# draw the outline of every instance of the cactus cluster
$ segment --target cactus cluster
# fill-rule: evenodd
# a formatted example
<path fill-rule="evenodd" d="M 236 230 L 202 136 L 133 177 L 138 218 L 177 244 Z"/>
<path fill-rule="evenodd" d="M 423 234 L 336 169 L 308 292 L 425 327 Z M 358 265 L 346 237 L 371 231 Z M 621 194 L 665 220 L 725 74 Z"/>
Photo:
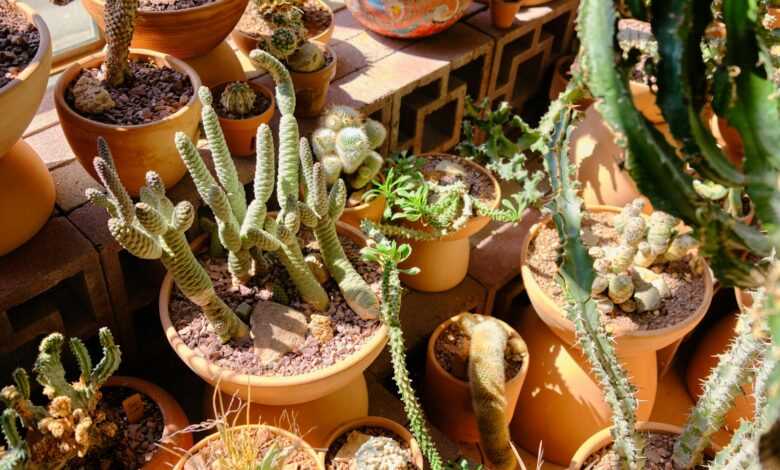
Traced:
<path fill-rule="evenodd" d="M 240 116 L 245 116 L 250 114 L 254 107 L 257 96 L 254 89 L 247 82 L 231 82 L 226 84 L 220 95 L 220 105 L 229 113 Z"/>
<path fill-rule="evenodd" d="M 348 175 L 350 187 L 355 190 L 363 189 L 380 173 L 385 160 L 377 151 L 387 138 L 387 130 L 380 122 L 364 117 L 355 109 L 340 105 L 328 110 L 321 119 L 320 126 L 312 135 L 312 147 L 325 172 L 326 182 L 331 186 L 343 175 Z"/>
<path fill-rule="evenodd" d="M 50 403 L 45 407 L 36 405 L 31 401 L 31 392 L 28 374 L 23 368 L 16 369 L 13 373 L 14 384 L 0 389 L 0 400 L 6 408 L 0 418 L 0 425 L 7 445 L 7 449 L 0 448 L 0 468 L 10 470 L 38 470 L 63 468 L 68 462 L 99 450 L 108 444 L 118 431 L 118 425 L 108 420 L 106 414 L 98 409 L 101 396 L 100 388 L 117 369 L 121 359 L 121 353 L 108 329 L 103 328 L 98 332 L 103 351 L 103 359 L 94 367 L 85 345 L 77 338 L 70 338 L 69 347 L 80 369 L 79 379 L 72 383 L 67 380 L 61 357 L 65 339 L 60 333 L 53 333 L 42 340 L 34 367 L 37 379 Z M 26 440 L 18 429 L 21 424 L 27 437 L 34 435 L 34 439 Z"/>
<path fill-rule="evenodd" d="M 291 70 L 298 72 L 314 72 L 325 66 L 326 58 L 322 48 L 307 40 L 308 32 L 304 24 L 302 7 L 298 2 L 282 1 L 263 2 L 258 8 L 259 13 L 272 32 L 269 36 L 263 38 L 259 45 L 265 50 L 288 65 Z"/>
<path fill-rule="evenodd" d="M 359 447 L 355 455 L 354 465 L 361 470 L 406 470 L 410 464 L 408 454 L 395 439 L 389 437 L 377 436 L 371 437 Z"/>

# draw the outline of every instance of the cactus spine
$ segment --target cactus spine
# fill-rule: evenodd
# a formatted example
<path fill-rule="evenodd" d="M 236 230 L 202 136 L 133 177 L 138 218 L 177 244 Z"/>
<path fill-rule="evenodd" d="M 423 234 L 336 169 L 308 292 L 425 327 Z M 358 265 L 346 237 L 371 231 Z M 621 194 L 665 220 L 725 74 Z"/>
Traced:
<path fill-rule="evenodd" d="M 183 201 L 176 206 L 165 196 L 165 188 L 159 175 L 153 172 L 147 173 L 147 185 L 141 189 L 141 202 L 134 205 L 116 172 L 108 146 L 103 139 L 98 139 L 98 156 L 93 163 L 97 174 L 107 193 L 92 189 L 87 190 L 87 196 L 93 203 L 106 209 L 109 213 L 108 228 L 114 238 L 134 256 L 145 259 L 160 259 L 186 297 L 201 308 L 217 334 L 223 342 L 248 335 L 248 328 L 224 302 L 217 296 L 210 278 L 193 254 L 184 235 L 194 221 L 194 209 L 189 202 Z"/>

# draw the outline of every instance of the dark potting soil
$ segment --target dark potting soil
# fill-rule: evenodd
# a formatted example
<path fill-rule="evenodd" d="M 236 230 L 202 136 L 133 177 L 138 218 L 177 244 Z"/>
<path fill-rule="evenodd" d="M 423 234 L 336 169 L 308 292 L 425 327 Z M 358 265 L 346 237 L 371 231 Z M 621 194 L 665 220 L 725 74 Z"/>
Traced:
<path fill-rule="evenodd" d="M 659 433 L 642 433 L 645 440 L 644 456 L 646 457 L 645 466 L 646 470 L 680 470 L 681 467 L 675 465 L 672 459 L 673 450 L 677 436 L 671 434 Z M 621 468 L 620 461 L 617 453 L 612 448 L 612 444 L 591 456 L 584 464 L 582 468 L 585 470 L 617 470 Z M 703 470 L 708 467 L 704 465 L 695 466 L 695 470 Z"/>
<path fill-rule="evenodd" d="M 152 62 L 143 60 L 131 60 L 130 65 L 131 74 L 122 85 L 115 87 L 102 83 L 115 103 L 115 107 L 100 114 L 81 113 L 75 109 L 72 89 L 80 76 L 73 81 L 66 92 L 66 99 L 74 111 L 87 118 L 103 123 L 119 125 L 139 125 L 158 121 L 177 112 L 189 102 L 193 94 L 193 87 L 187 75 L 165 66 L 161 67 Z M 83 69 L 82 74 L 88 74 L 102 82 L 102 73 L 99 68 Z"/>
<path fill-rule="evenodd" d="M 139 10 L 142 11 L 156 12 L 175 11 L 198 7 L 204 5 L 215 2 L 217 0 L 140 0 L 139 5 Z"/>
<path fill-rule="evenodd" d="M 469 336 L 465 334 L 459 325 L 452 323 L 438 336 L 434 349 L 436 359 L 441 366 L 448 372 L 458 379 L 464 381 L 468 382 L 468 368 L 470 341 Z M 505 357 L 505 380 L 509 380 L 513 378 L 521 371 L 523 364 L 522 359 L 509 354 L 508 351 Z"/>
<path fill-rule="evenodd" d="M 689 256 L 678 262 L 667 263 L 660 273 L 671 292 L 671 296 L 663 299 L 657 314 L 650 312 L 638 312 L 626 313 L 617 307 L 602 318 L 614 332 L 658 329 L 674 325 L 693 315 L 704 299 L 705 281 L 703 275 L 692 271 L 689 264 L 690 260 Z M 557 305 L 564 305 L 566 301 L 562 291 L 555 278 L 557 271 L 556 257 L 559 244 L 558 234 L 554 225 L 550 224 L 540 230 L 537 236 L 530 244 L 527 263 L 541 289 L 551 297 Z M 618 245 L 619 236 L 610 221 L 617 214 L 602 212 L 588 214 L 583 219 L 583 230 L 589 230 L 595 239 L 595 246 Z"/>
<path fill-rule="evenodd" d="M 270 270 L 255 276 L 245 285 L 233 287 L 225 259 L 211 259 L 206 256 L 201 257 L 213 282 L 217 293 L 234 311 L 241 303 L 247 303 L 253 308 L 257 301 L 268 300 L 285 303 L 274 297 L 273 288 L 274 282 L 284 290 L 289 300 L 289 306 L 301 312 L 309 319 L 313 313 L 329 316 L 334 334 L 333 339 L 321 344 L 313 335 L 308 335 L 304 345 L 297 351 L 289 352 L 270 364 L 263 364 L 253 350 L 253 343 L 251 339 L 222 343 L 210 327 L 200 308 L 184 297 L 178 289 L 174 290 L 170 311 L 171 319 L 179 335 L 189 347 L 220 366 L 247 374 L 263 376 L 293 376 L 321 369 L 332 365 L 359 351 L 378 329 L 381 322 L 361 319 L 346 303 L 335 281 L 331 278 L 323 285 L 331 300 L 327 312 L 319 312 L 302 301 L 286 270 L 272 253 L 268 255 Z M 339 237 L 349 260 L 378 295 L 381 275 L 377 264 L 364 262 L 361 258 L 359 246 L 345 237 Z M 318 245 L 310 230 L 302 229 L 299 234 L 304 255 L 320 251 Z"/>
<path fill-rule="evenodd" d="M 96 454 L 90 454 L 87 458 L 74 461 L 68 464 L 68 470 L 99 470 L 107 468 L 122 470 L 138 470 L 150 461 L 156 452 L 165 452 L 155 444 L 162 439 L 164 430 L 164 422 L 162 413 L 157 404 L 143 394 L 132 389 L 124 387 L 105 387 L 101 389 L 102 394 L 101 407 L 107 415 L 107 420 L 117 424 L 118 430 L 109 447 Z M 138 393 L 141 397 L 143 408 L 143 416 L 136 424 L 129 423 L 122 405 L 122 401 Z"/>
<path fill-rule="evenodd" d="M 447 185 L 462 181 L 468 189 L 470 195 L 486 202 L 491 202 L 495 197 L 495 188 L 490 178 L 482 172 L 475 169 L 470 165 L 463 163 L 463 159 L 459 157 L 443 155 L 428 156 L 421 171 L 426 175 L 426 179 L 433 180 L 442 185 Z M 457 176 L 444 173 L 436 170 L 438 164 L 443 161 L 450 161 L 460 165 L 465 171 L 464 175 Z"/>
<path fill-rule="evenodd" d="M 214 90 L 214 98 L 213 102 L 215 111 L 217 112 L 218 116 L 228 119 L 245 119 L 261 115 L 267 110 L 271 103 L 270 99 L 263 93 L 253 89 L 255 93 L 255 100 L 253 108 L 250 113 L 243 115 L 232 113 L 223 107 L 220 100 L 224 89 L 224 85 Z"/>
<path fill-rule="evenodd" d="M 317 464 L 304 449 L 285 436 L 279 435 L 267 428 L 236 428 L 226 431 L 230 433 L 240 433 L 231 437 L 236 447 L 256 450 L 256 463 L 261 462 L 264 456 L 273 448 L 277 450 L 291 450 L 284 461 L 283 468 L 294 470 L 311 470 L 317 468 Z M 209 469 L 224 468 L 234 468 L 229 465 L 220 465 L 219 461 L 226 455 L 223 440 L 216 439 L 211 441 L 191 457 L 185 468 Z M 246 446 L 240 445 L 246 441 L 248 441 Z"/>
<path fill-rule="evenodd" d="M 411 451 L 407 442 L 395 433 L 385 428 L 374 426 L 364 426 L 358 428 L 352 429 L 343 434 L 336 439 L 327 450 L 325 458 L 325 466 L 326 470 L 351 470 L 352 467 L 349 462 L 334 463 L 333 460 L 346 442 L 351 432 L 357 431 L 370 436 L 383 437 L 387 437 L 396 441 L 404 450 L 408 452 L 408 457 L 409 463 L 406 470 L 419 470 L 417 466 L 412 461 Z"/>
<path fill-rule="evenodd" d="M 323 32 L 329 28 L 332 21 L 332 17 L 330 11 L 323 7 L 321 3 L 315 0 L 306 0 L 302 7 L 304 24 L 308 33 L 308 37 L 313 37 Z M 272 31 L 261 16 L 258 10 L 256 2 L 250 1 L 236 28 L 240 31 L 254 38 L 258 38 L 269 35 L 273 32 Z"/>
<path fill-rule="evenodd" d="M 39 31 L 27 19 L 24 15 L 17 11 L 15 7 L 5 0 L 0 0 L 0 89 L 17 77 L 34 58 L 38 50 L 40 39 Z"/>

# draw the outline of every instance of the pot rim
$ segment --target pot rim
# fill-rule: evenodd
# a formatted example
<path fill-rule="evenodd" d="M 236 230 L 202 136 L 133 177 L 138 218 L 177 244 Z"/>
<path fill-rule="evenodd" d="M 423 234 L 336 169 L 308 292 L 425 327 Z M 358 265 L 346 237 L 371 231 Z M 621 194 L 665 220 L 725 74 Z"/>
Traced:
<path fill-rule="evenodd" d="M 51 53 L 52 44 L 51 39 L 51 35 L 47 25 L 40 14 L 34 9 L 26 3 L 15 0 L 10 0 L 10 4 L 20 13 L 25 16 L 28 23 L 33 25 L 39 33 L 39 44 L 36 52 L 32 59 L 18 75 L 4 86 L 0 88 L 0 95 L 6 94 L 22 83 L 37 71 L 42 65 L 45 56 Z"/>
<path fill-rule="evenodd" d="M 318 470 L 323 468 L 316 452 L 311 445 L 307 443 L 304 439 L 286 430 L 267 424 L 246 424 L 230 427 L 231 431 L 250 428 L 268 429 L 280 436 L 286 437 L 305 450 L 316 463 L 318 467 Z M 183 469 L 187 461 L 205 447 L 211 442 L 219 438 L 219 432 L 215 432 L 202 439 L 190 448 L 188 452 L 181 456 L 173 470 L 178 470 Z"/>
<path fill-rule="evenodd" d="M 57 81 L 54 93 L 54 98 L 58 108 L 68 115 L 68 118 L 100 129 L 124 129 L 133 130 L 150 128 L 179 118 L 198 103 L 198 89 L 202 84 L 198 74 L 195 70 L 182 60 L 170 55 L 146 49 L 130 48 L 129 59 L 137 57 L 158 59 L 169 63 L 172 68 L 187 75 L 193 87 L 193 92 L 188 102 L 176 112 L 156 121 L 144 124 L 128 125 L 120 125 L 104 123 L 87 118 L 79 114 L 65 99 L 65 93 L 66 89 L 76 77 L 77 73 L 86 68 L 98 66 L 105 62 L 106 54 L 101 52 L 85 57 L 69 66 L 61 75 Z"/>
<path fill-rule="evenodd" d="M 162 17 L 185 16 L 193 12 L 197 13 L 212 8 L 216 8 L 224 4 L 236 2 L 242 2 L 245 0 L 215 0 L 202 5 L 183 9 L 163 11 L 153 11 L 143 10 L 139 8 L 135 11 L 138 17 L 144 16 L 157 18 Z M 105 8 L 105 0 L 81 0 L 84 1 L 89 1 Z"/>
<path fill-rule="evenodd" d="M 690 315 L 682 321 L 663 328 L 625 332 L 614 333 L 615 338 L 645 338 L 660 337 L 685 328 L 698 323 L 708 310 L 701 308 L 704 303 L 713 296 L 713 280 L 709 266 L 703 258 L 697 254 L 696 256 L 705 264 L 702 275 L 704 279 L 704 292 L 703 301 L 695 309 L 703 311 L 699 314 Z M 527 263 L 530 250 L 530 244 L 536 237 L 539 231 L 552 220 L 552 216 L 548 215 L 534 225 L 529 232 L 524 242 L 521 253 L 521 274 L 524 284 L 531 281 L 542 296 L 545 303 L 549 306 L 554 307 L 555 312 L 564 320 L 569 330 L 574 331 L 571 323 L 562 313 L 562 308 L 537 284 L 535 275 Z M 621 208 L 605 205 L 587 205 L 586 212 L 606 212 L 619 213 Z"/>
<path fill-rule="evenodd" d="M 404 440 L 408 445 L 415 465 L 420 469 L 424 469 L 424 459 L 418 443 L 410 431 L 400 424 L 390 419 L 379 416 L 370 416 L 356 418 L 345 423 L 335 429 L 328 437 L 322 453 L 322 464 L 326 464 L 325 460 L 328 452 L 335 441 L 340 437 L 348 432 L 364 426 L 379 426 L 395 434 Z"/>
<path fill-rule="evenodd" d="M 227 118 L 217 115 L 218 119 L 229 124 L 245 123 L 255 121 L 261 121 L 267 116 L 269 122 L 275 112 L 275 108 L 276 104 L 274 94 L 264 85 L 247 80 L 242 81 L 247 84 L 257 92 L 259 91 L 269 99 L 270 103 L 268 108 L 258 115 L 253 116 L 241 119 L 235 119 Z M 211 92 L 229 83 L 232 83 L 236 81 L 226 81 L 209 88 Z"/>
<path fill-rule="evenodd" d="M 314 41 L 319 43 L 323 43 L 327 42 L 320 39 L 326 36 L 330 30 L 335 29 L 335 13 L 328 3 L 323 0 L 314 0 L 328 12 L 331 19 L 330 25 L 318 34 L 305 38 L 310 41 Z M 245 37 L 254 41 L 259 39 L 240 29 L 236 26 L 232 32 Z M 93 0 L 96 1 L 104 1 L 102 0 Z M 225 2 L 229 0 L 221 0 Z"/>
<path fill-rule="evenodd" d="M 432 359 L 430 362 L 439 374 L 456 383 L 466 388 L 469 388 L 469 382 L 459 379 L 442 367 L 437 358 L 435 352 L 435 346 L 438 339 L 447 327 L 457 319 L 467 314 L 471 314 L 471 312 L 462 312 L 451 317 L 439 324 L 431 335 L 427 347 L 427 356 Z M 504 382 L 508 384 L 524 380 L 527 374 L 530 363 L 530 355 L 528 352 L 527 345 L 521 335 L 513 328 L 503 320 L 490 316 L 499 322 L 503 328 L 521 340 L 526 347 L 526 351 L 524 360 L 520 370 L 515 376 Z"/>
<path fill-rule="evenodd" d="M 372 354 L 375 349 L 383 347 L 387 339 L 388 329 L 387 325 L 379 319 L 380 325 L 376 332 L 368 339 L 361 349 L 332 365 L 321 369 L 292 376 L 262 376 L 246 374 L 216 364 L 192 349 L 182 340 L 172 322 L 170 316 L 169 307 L 174 281 L 171 273 L 166 273 L 159 293 L 159 314 L 163 329 L 170 344 L 176 353 L 189 367 L 198 369 L 206 374 L 222 382 L 228 382 L 251 388 L 282 388 L 304 385 L 320 381 L 345 371 Z M 354 227 L 338 221 L 336 223 L 339 232 L 344 234 L 351 238 L 357 237 L 366 241 L 365 235 Z M 194 252 L 206 242 L 208 235 L 203 234 L 191 243 Z"/>

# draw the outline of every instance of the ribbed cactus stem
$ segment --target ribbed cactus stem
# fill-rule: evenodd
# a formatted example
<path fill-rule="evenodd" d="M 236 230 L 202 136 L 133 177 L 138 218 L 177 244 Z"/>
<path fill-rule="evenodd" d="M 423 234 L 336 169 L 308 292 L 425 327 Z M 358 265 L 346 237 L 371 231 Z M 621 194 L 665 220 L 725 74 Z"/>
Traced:
<path fill-rule="evenodd" d="M 0 416 L 0 429 L 4 437 L 7 449 L 0 452 L 0 470 L 25 470 L 29 467 L 29 462 L 31 458 L 29 449 L 19 432 L 17 425 L 18 414 L 13 409 L 6 409 Z"/>
<path fill-rule="evenodd" d="M 71 352 L 75 359 L 78 365 L 81 379 L 86 383 L 89 379 L 92 371 L 92 361 L 87 349 L 83 342 L 79 338 L 71 337 L 69 343 Z"/>
<path fill-rule="evenodd" d="M 106 82 L 113 86 L 121 85 L 130 73 L 128 62 L 130 44 L 132 40 L 136 13 L 139 5 L 139 0 L 107 0 L 105 4 L 104 16 L 106 41 L 106 58 L 104 66 Z"/>
<path fill-rule="evenodd" d="M 287 115 L 291 117 L 294 113 L 296 105 L 295 92 L 289 72 L 281 62 L 268 52 L 261 50 L 254 50 L 249 55 L 250 59 L 263 69 L 267 70 L 272 77 L 275 83 L 276 89 L 275 93 L 276 97 L 276 105 L 283 117 Z"/>

